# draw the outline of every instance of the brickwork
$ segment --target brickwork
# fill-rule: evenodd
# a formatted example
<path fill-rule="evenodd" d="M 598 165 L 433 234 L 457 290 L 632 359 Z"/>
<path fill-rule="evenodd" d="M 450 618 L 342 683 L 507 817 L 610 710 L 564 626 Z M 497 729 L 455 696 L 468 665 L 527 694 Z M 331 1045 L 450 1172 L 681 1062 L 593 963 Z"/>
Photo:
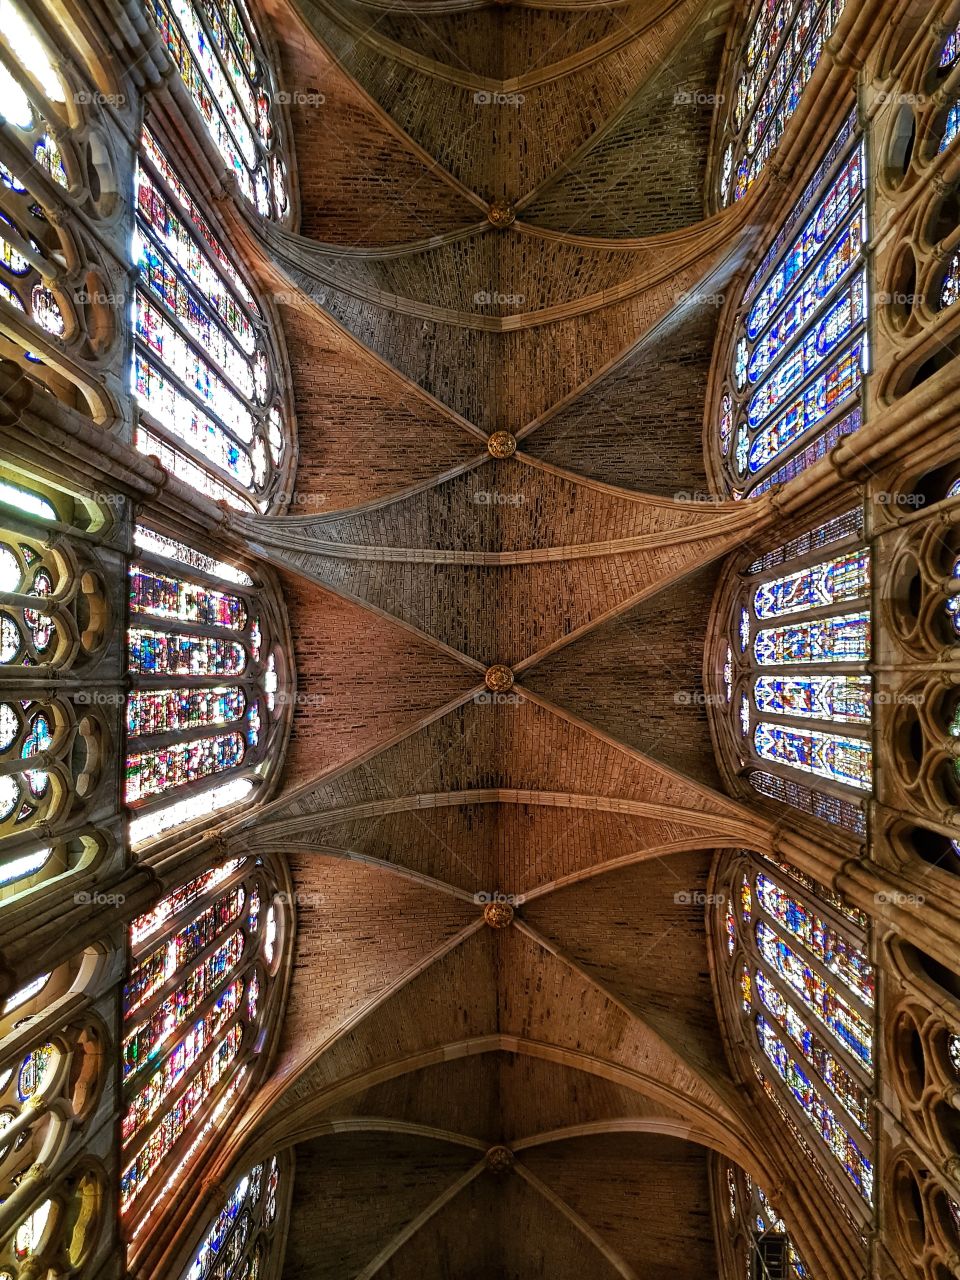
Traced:
<path fill-rule="evenodd" d="M 336 331 L 287 306 L 282 309 L 294 384 L 300 451 L 293 515 L 314 515 L 325 510 L 356 506 L 421 482 L 477 456 L 480 446 L 443 414 Z"/>
<path fill-rule="evenodd" d="M 563 1127 L 570 1122 L 570 1096 L 576 1097 L 578 1113 L 585 1121 L 599 1122 L 619 1119 L 676 1118 L 675 1113 L 635 1091 L 584 1071 L 513 1053 L 499 1052 L 457 1059 L 414 1071 L 400 1080 L 379 1085 L 341 1105 L 329 1108 L 331 1118 L 341 1114 L 386 1117 L 407 1123 L 418 1122 L 440 1129 L 451 1129 L 489 1144 L 506 1143 Z"/>
<path fill-rule="evenodd" d="M 290 615 L 298 680 L 286 770 L 287 785 L 319 774 L 361 755 L 403 730 L 408 730 L 438 705 L 468 690 L 477 682 L 463 666 L 385 620 L 303 580 L 287 575 L 282 584 Z M 383 655 L 375 665 L 368 660 L 373 651 Z"/>
<path fill-rule="evenodd" d="M 352 76 L 407 134 L 470 190 L 485 198 L 514 200 L 538 187 L 620 110 L 638 84 L 652 77 L 698 10 L 695 0 L 685 0 L 662 11 L 658 21 L 636 36 L 581 67 L 573 66 L 559 78 L 519 82 L 519 98 L 502 103 L 477 100 L 475 81 L 459 82 L 459 66 L 450 74 L 434 75 L 407 60 L 402 61 L 363 38 L 364 25 L 353 31 L 333 20 L 328 9 L 307 2 L 302 7 L 314 29 Z"/>
<path fill-rule="evenodd" d="M 699 221 L 704 215 L 704 176 L 723 38 L 722 30 L 706 21 L 697 26 L 616 121 L 603 132 L 569 170 L 561 173 L 524 209 L 523 218 L 537 225 L 585 236 L 638 237 L 675 229 Z"/>
<path fill-rule="evenodd" d="M 281 11 L 277 31 L 281 81 L 291 96 L 290 111 L 297 152 L 302 234 L 330 244 L 380 245 L 418 239 L 444 229 L 452 229 L 477 220 L 477 211 L 440 178 L 429 174 L 417 152 L 396 133 L 390 132 L 357 87 L 332 63 L 321 47 Z"/>
<path fill-rule="evenodd" d="M 469 1148 L 415 1136 L 375 1133 L 319 1138 L 300 1146 L 298 1152 L 290 1240 L 284 1268 L 284 1280 L 338 1280 L 359 1274 L 379 1249 L 384 1246 L 437 1196 L 476 1162 L 481 1153 Z"/>
<path fill-rule="evenodd" d="M 281 1043 L 282 1061 L 319 1047 L 345 1020 L 384 992 L 385 988 L 422 962 L 478 916 L 477 908 L 390 871 L 341 858 L 301 853 L 290 856 L 300 942 L 295 960 L 290 1005 Z"/>
<path fill-rule="evenodd" d="M 557 1143 L 533 1149 L 523 1157 L 531 1170 L 589 1223 L 641 1277 L 659 1278 L 669 1276 L 678 1280 L 702 1280 L 717 1273 L 710 1207 L 710 1192 L 706 1151 L 676 1139 L 644 1134 L 610 1134 Z"/>
<path fill-rule="evenodd" d="M 504 80 L 555 65 L 570 57 L 581 58 L 599 42 L 610 38 L 623 39 L 630 30 L 644 26 L 652 18 L 649 0 L 634 0 L 630 3 L 590 10 L 581 9 L 571 16 L 570 11 L 541 9 L 533 11 L 525 7 L 489 7 L 452 14 L 431 12 L 429 22 L 417 15 L 406 15 L 403 10 L 360 11 L 379 37 L 390 38 L 415 53 L 486 78 Z"/>
<path fill-rule="evenodd" d="M 524 919 L 544 934 L 671 1043 L 680 1045 L 712 1075 L 724 1072 L 722 1046 L 705 955 L 704 901 L 713 850 L 647 861 L 566 887 L 524 908 Z"/>
<path fill-rule="evenodd" d="M 660 594 L 598 628 L 545 661 L 528 678 L 529 687 L 662 762 L 719 787 L 720 781 L 709 732 L 701 673 L 706 626 L 717 578 L 717 568 L 709 567 L 685 580 L 677 590 Z"/>
<path fill-rule="evenodd" d="M 656 333 L 621 364 L 548 421 L 523 443 L 525 449 L 538 458 L 609 483 L 669 497 L 681 493 L 706 494 L 707 488 L 701 444 L 707 379 L 719 312 L 715 307 L 701 306 Z"/>

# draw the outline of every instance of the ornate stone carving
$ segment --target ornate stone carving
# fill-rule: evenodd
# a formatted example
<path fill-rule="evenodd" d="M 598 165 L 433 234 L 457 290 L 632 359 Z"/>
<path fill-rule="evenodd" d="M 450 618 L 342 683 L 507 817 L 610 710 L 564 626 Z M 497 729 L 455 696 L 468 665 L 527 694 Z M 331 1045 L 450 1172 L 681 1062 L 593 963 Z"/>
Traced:
<path fill-rule="evenodd" d="M 502 230 L 510 226 L 515 220 L 516 215 L 512 204 L 505 201 L 495 200 L 488 207 L 488 220 L 493 227 Z"/>
<path fill-rule="evenodd" d="M 486 904 L 484 908 L 484 921 L 493 929 L 503 929 L 508 927 L 512 924 L 515 914 L 513 906 L 508 902 L 501 900 L 496 900 Z"/>
<path fill-rule="evenodd" d="M 502 1174 L 511 1170 L 515 1161 L 514 1153 L 510 1148 L 504 1145 L 495 1145 L 488 1150 L 486 1157 L 488 1167 L 494 1174 Z"/>
<path fill-rule="evenodd" d="M 514 683 L 514 676 L 512 671 L 506 664 L 495 664 L 489 667 L 485 675 L 485 683 L 488 689 L 494 692 L 505 692 L 511 689 Z"/>
<path fill-rule="evenodd" d="M 500 459 L 510 457 L 515 453 L 517 445 L 516 439 L 509 431 L 499 430 L 490 435 L 487 444 L 488 451 L 492 457 Z"/>

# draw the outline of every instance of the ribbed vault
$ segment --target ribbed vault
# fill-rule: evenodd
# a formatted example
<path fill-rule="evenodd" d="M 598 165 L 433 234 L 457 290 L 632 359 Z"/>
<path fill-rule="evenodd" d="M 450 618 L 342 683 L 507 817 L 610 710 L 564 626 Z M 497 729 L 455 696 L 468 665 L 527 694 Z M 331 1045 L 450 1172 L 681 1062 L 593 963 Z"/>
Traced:
<path fill-rule="evenodd" d="M 287 854 L 296 891 L 297 955 L 279 1064 L 235 1141 L 255 1150 L 295 1146 L 298 1169 L 286 1274 L 294 1280 L 403 1280 L 407 1277 L 702 1277 L 716 1269 L 707 1169 L 710 1148 L 728 1153 L 776 1187 L 789 1177 L 789 1156 L 732 1083 L 714 1004 L 704 906 L 715 848 L 771 845 L 777 833 L 719 790 L 703 705 L 701 673 L 708 608 L 721 558 L 769 526 L 775 504 L 707 501 L 700 440 L 707 376 L 723 291 L 754 236 L 765 184 L 735 209 L 707 217 L 704 202 L 711 110 L 676 95 L 714 93 L 728 8 L 679 0 L 567 5 L 269 0 L 298 163 L 301 221 L 295 231 L 235 225 L 277 306 L 287 341 L 301 446 L 298 486 L 283 517 L 230 517 L 282 576 L 299 671 L 285 786 L 266 809 L 233 822 L 227 848 Z M 492 458 L 486 443 L 492 431 L 509 431 L 519 444 Z"/>

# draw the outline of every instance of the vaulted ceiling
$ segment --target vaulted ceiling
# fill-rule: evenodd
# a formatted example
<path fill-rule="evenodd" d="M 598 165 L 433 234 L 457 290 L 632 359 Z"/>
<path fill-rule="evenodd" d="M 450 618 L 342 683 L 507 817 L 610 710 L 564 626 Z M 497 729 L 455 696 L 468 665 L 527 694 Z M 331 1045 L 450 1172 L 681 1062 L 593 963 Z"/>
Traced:
<path fill-rule="evenodd" d="M 348 0 L 270 0 L 268 8 L 290 114 L 300 192 L 299 232 L 269 230 L 262 271 L 286 334 L 300 439 L 298 488 L 286 518 L 237 520 L 282 574 L 295 642 L 298 690 L 283 790 L 267 811 L 233 834 L 237 848 L 279 849 L 291 857 L 297 895 L 298 947 L 278 1072 L 259 1097 L 256 1142 L 297 1146 L 297 1173 L 286 1275 L 293 1280 L 420 1277 L 704 1277 L 716 1273 L 708 1182 L 708 1148 L 740 1155 L 757 1129 L 728 1073 L 713 1001 L 703 903 L 714 849 L 738 843 L 761 820 L 721 793 L 701 695 L 704 640 L 719 560 L 769 523 L 770 506 L 684 500 L 706 493 L 700 437 L 720 295 L 750 243 L 749 207 L 704 215 L 711 106 L 674 100 L 678 92 L 715 93 L 729 6 L 692 0 L 506 6 L 461 0 L 354 3 Z M 500 430 L 516 437 L 516 453 L 491 458 L 487 436 Z"/>

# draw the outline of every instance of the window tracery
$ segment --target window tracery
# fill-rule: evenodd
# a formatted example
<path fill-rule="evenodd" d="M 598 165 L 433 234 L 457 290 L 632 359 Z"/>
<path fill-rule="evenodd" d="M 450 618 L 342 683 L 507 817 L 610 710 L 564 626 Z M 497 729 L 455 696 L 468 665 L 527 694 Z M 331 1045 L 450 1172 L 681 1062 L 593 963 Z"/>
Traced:
<path fill-rule="evenodd" d="M 728 1261 L 727 1274 L 751 1278 L 778 1274 L 785 1280 L 814 1280 L 813 1272 L 806 1266 L 771 1198 L 748 1173 L 729 1162 L 715 1158 L 714 1194 L 722 1206 L 719 1212 L 721 1224 L 721 1253 Z"/>
<path fill-rule="evenodd" d="M 276 1269 L 282 1200 L 289 1195 L 291 1177 L 290 1158 L 285 1154 L 256 1165 L 239 1180 L 209 1228 L 190 1265 L 183 1273 L 182 1280 L 266 1280 L 271 1263 Z"/>
<path fill-rule="evenodd" d="M 717 403 L 718 442 L 724 482 L 736 497 L 759 493 L 802 472 L 838 441 L 861 426 L 861 386 L 869 365 L 865 324 L 870 302 L 863 249 L 867 238 L 865 151 L 851 115 L 744 291 L 734 325 L 734 336 L 723 358 L 726 368 Z"/>
<path fill-rule="evenodd" d="M 732 87 L 728 99 L 730 106 L 721 135 L 719 185 L 720 203 L 725 206 L 744 197 L 777 148 L 787 126 L 820 59 L 825 44 L 837 26 L 844 9 L 844 0 L 755 0 L 739 33 L 739 46 L 734 49 L 725 83 Z"/>
<path fill-rule="evenodd" d="M 101 569 L 91 545 L 72 537 L 64 530 L 72 505 L 65 496 L 11 477 L 0 479 L 0 905 L 22 892 L 91 861 L 96 855 L 96 841 L 77 831 L 76 821 L 95 801 L 104 777 L 103 762 L 113 736 L 110 720 L 84 691 L 51 693 L 51 680 L 75 673 L 89 676 L 100 667 L 109 631 L 109 615 Z"/>
<path fill-rule="evenodd" d="M 736 597 L 727 607 L 731 666 L 724 738 L 736 759 L 738 772 L 755 791 L 859 834 L 866 828 L 861 798 L 872 791 L 872 683 L 865 667 L 870 657 L 871 631 L 870 604 L 871 556 L 862 545 L 863 513 L 859 507 L 831 520 L 755 560 L 746 569 Z"/>
<path fill-rule="evenodd" d="M 135 811 L 130 826 L 131 841 L 137 846 L 202 814 L 207 816 L 254 794 L 283 744 L 283 706 L 277 711 L 279 616 L 270 594 L 239 569 L 144 527 L 137 527 L 138 558 L 130 567 L 130 627 L 128 637 L 128 667 L 134 686 L 127 699 L 127 745 L 124 800 Z"/>
<path fill-rule="evenodd" d="M 876 1131 L 873 1114 L 875 1046 L 875 973 L 867 951 L 867 918 L 806 877 L 795 878 L 790 868 L 743 854 L 731 863 L 730 892 L 742 909 L 727 916 L 723 930 L 731 934 L 727 972 L 731 991 L 730 1006 L 739 1008 L 754 1066 L 782 1095 L 805 1122 L 818 1160 L 828 1168 L 832 1160 L 867 1206 L 873 1204 Z"/>
<path fill-rule="evenodd" d="M 877 287 L 876 355 L 882 375 L 876 392 L 881 403 L 894 401 L 930 378 L 956 359 L 960 334 L 960 218 L 957 213 L 957 137 L 960 126 L 960 64 L 957 59 L 956 7 L 941 4 L 922 31 L 922 38 L 898 66 L 883 69 L 886 88 L 876 107 L 874 134 L 878 161 L 874 215 L 877 226 L 889 226 L 891 233 L 879 238 L 874 258 Z"/>
<path fill-rule="evenodd" d="M 892 1133 L 886 1164 L 885 1200 L 890 1229 L 889 1250 L 908 1280 L 944 1271 L 960 1245 L 960 1215 L 955 1180 L 960 1143 L 957 1119 L 958 1053 L 960 1022 L 960 979 L 918 948 L 891 937 L 885 948 L 896 982 L 889 985 L 884 1021 L 888 1074 L 896 1094 L 902 1131 Z"/>
<path fill-rule="evenodd" d="M 142 1224 L 161 1200 L 166 1184 L 193 1162 L 197 1141 L 212 1121 L 221 1128 L 226 1114 L 257 1073 L 263 1022 L 275 994 L 278 957 L 266 945 L 266 916 L 276 906 L 277 876 L 262 859 L 239 858 L 222 863 L 184 883 L 131 923 L 130 938 L 133 960 L 123 991 L 123 1090 L 121 1212 Z"/>
<path fill-rule="evenodd" d="M 264 53 L 250 12 L 243 0 L 152 0 L 148 6 L 170 56 L 228 170 L 234 175 L 241 192 L 262 217 L 284 219 L 290 212 L 285 163 L 282 156 L 280 119 L 276 109 L 269 62 Z"/>
<path fill-rule="evenodd" d="M 26 7 L 10 0 L 0 4 L 0 97 L 5 105 L 0 131 L 0 355 L 17 361 L 64 399 L 74 400 L 74 385 L 80 388 L 94 417 L 107 416 L 108 396 L 103 383 L 119 334 L 115 301 L 119 291 L 117 265 L 107 247 L 117 206 L 115 168 L 101 127 L 99 99 L 68 50 L 54 43 Z M 101 240 L 91 228 L 101 225 Z M 83 218 L 66 216 L 82 210 Z"/>
<path fill-rule="evenodd" d="M 0 1274 L 52 1274 L 65 1277 L 79 1275 L 108 1242 L 108 1171 L 88 1152 L 92 1131 L 110 1120 L 109 1098 L 104 1099 L 109 1051 L 107 1033 L 94 1004 L 103 986 L 103 956 L 91 952 L 40 976 L 10 996 L 0 1011 L 0 1240 Z"/>
<path fill-rule="evenodd" d="M 134 320 L 136 338 L 132 379 L 141 414 L 135 439 L 142 452 L 157 453 L 162 463 L 187 484 L 211 498 L 241 509 L 269 507 L 289 461 L 275 351 L 268 337 L 262 310 L 237 268 L 225 242 L 212 230 L 208 217 L 175 170 L 152 132 L 144 127 L 137 169 L 137 231 L 132 249 L 139 274 Z"/>

